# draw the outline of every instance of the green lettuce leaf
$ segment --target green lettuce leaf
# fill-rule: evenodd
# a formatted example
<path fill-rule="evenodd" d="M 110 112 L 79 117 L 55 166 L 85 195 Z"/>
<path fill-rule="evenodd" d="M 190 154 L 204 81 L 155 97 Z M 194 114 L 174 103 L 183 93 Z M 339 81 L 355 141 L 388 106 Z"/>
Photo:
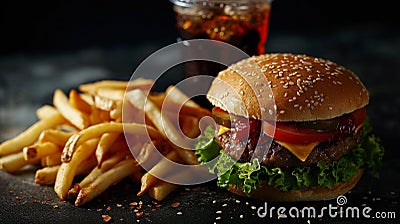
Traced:
<path fill-rule="evenodd" d="M 221 149 L 218 143 L 214 137 L 215 131 L 215 130 L 212 126 L 208 126 L 204 131 L 204 133 L 200 136 L 195 144 L 195 150 L 196 148 L 195 154 L 197 155 L 199 163 L 206 163 L 210 161 L 219 155 Z"/>

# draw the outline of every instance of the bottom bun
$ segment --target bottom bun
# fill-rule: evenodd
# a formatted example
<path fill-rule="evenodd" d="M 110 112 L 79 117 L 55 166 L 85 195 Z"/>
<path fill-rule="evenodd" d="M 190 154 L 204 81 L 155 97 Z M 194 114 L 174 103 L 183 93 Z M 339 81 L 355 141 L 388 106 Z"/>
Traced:
<path fill-rule="evenodd" d="M 253 198 L 261 200 L 284 201 L 313 201 L 328 200 L 333 199 L 340 195 L 342 195 L 354 188 L 357 183 L 362 175 L 362 171 L 363 170 L 359 169 L 358 173 L 351 181 L 343 183 L 337 183 L 331 188 L 322 187 L 320 188 L 309 188 L 293 191 L 280 191 L 269 185 L 265 182 L 261 181 L 261 188 L 257 189 L 251 191 L 250 195 L 246 195 L 243 191 L 231 186 L 229 190 L 233 193 L 239 195 Z"/>

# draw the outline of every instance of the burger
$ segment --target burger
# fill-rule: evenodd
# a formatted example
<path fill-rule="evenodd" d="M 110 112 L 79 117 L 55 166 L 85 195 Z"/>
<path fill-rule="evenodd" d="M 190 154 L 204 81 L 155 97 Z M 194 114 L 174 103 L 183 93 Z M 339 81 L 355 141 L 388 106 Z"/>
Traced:
<path fill-rule="evenodd" d="M 383 149 L 379 144 L 379 139 L 372 134 L 366 118 L 366 107 L 369 102 L 369 93 L 357 75 L 344 67 L 325 59 L 304 55 L 276 53 L 250 57 L 230 66 L 225 70 L 221 71 L 211 85 L 206 97 L 213 106 L 212 112 L 216 125 L 208 127 L 198 139 L 195 152 L 200 163 L 206 165 L 210 171 L 217 174 L 217 184 L 236 194 L 264 200 L 291 201 L 329 200 L 346 193 L 354 187 L 366 171 L 376 177 L 383 157 Z"/>

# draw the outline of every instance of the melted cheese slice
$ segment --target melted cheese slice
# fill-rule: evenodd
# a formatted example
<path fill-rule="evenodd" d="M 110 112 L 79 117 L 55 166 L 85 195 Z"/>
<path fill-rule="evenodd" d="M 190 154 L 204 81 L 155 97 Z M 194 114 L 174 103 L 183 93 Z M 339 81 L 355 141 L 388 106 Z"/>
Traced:
<path fill-rule="evenodd" d="M 226 132 L 230 131 L 232 129 L 222 126 L 221 124 L 219 130 L 217 134 L 219 136 L 225 133 Z"/>
<path fill-rule="evenodd" d="M 297 144 L 274 140 L 286 148 L 298 158 L 302 161 L 304 162 L 312 151 L 319 143 L 320 142 L 315 142 L 305 145 L 301 144 Z M 231 131 L 231 128 L 224 127 L 221 124 L 219 130 L 217 134 L 219 136 L 225 133 L 226 132 Z"/>
<path fill-rule="evenodd" d="M 314 148 L 316 146 L 320 143 L 318 142 L 314 142 L 306 145 L 300 144 L 287 143 L 287 142 L 280 141 L 274 140 L 286 148 L 291 152 L 298 158 L 303 162 L 305 161 Z"/>

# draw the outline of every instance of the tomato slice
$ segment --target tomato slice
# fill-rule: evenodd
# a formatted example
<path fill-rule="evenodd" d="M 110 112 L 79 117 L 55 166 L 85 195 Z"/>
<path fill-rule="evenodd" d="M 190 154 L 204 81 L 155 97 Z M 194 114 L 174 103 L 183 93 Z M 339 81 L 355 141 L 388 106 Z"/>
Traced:
<path fill-rule="evenodd" d="M 263 122 L 262 128 L 265 134 L 277 140 L 298 144 L 308 144 L 314 142 L 325 142 L 331 139 L 335 138 L 337 131 L 319 132 L 318 130 L 303 128 L 293 125 L 286 125 L 281 122 L 277 122 L 275 128 L 271 123 L 267 122 Z"/>
<path fill-rule="evenodd" d="M 271 123 L 264 121 L 262 127 L 265 134 L 275 139 L 291 143 L 298 144 L 308 144 L 314 142 L 326 142 L 334 139 L 340 136 L 349 135 L 347 134 L 353 133 L 356 128 L 363 123 L 366 116 L 366 109 L 362 108 L 351 113 L 343 116 L 339 119 L 335 130 L 324 131 L 302 127 L 301 125 L 296 125 L 291 122 L 277 122 L 275 128 Z"/>

